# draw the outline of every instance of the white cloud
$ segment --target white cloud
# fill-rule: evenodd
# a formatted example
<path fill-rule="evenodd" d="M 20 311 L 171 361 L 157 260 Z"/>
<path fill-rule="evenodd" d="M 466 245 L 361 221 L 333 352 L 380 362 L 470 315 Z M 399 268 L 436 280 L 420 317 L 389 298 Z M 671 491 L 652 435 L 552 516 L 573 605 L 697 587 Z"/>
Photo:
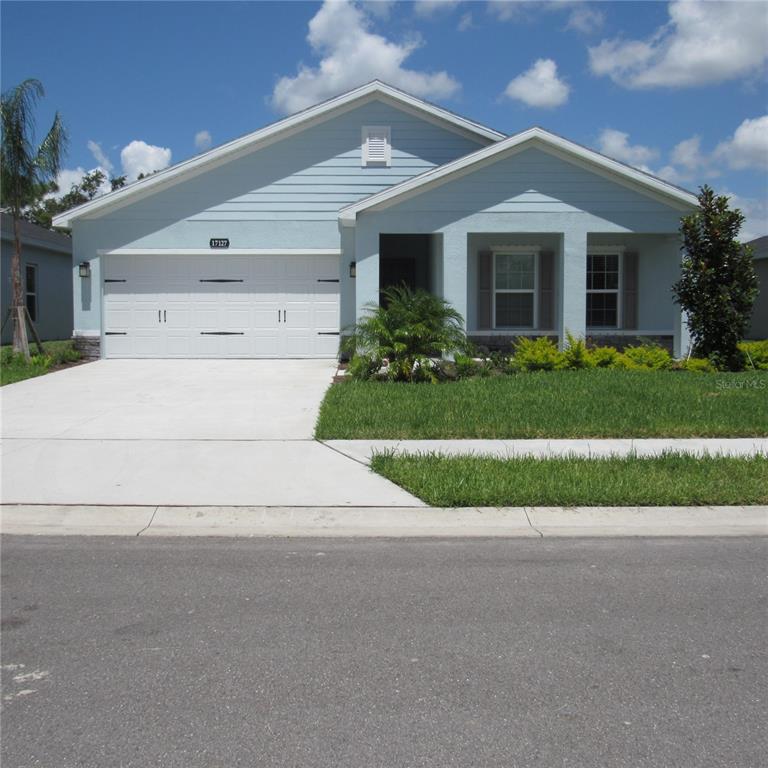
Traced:
<path fill-rule="evenodd" d="M 566 28 L 575 30 L 585 34 L 590 34 L 595 32 L 602 28 L 605 22 L 605 15 L 602 11 L 588 5 L 578 4 L 570 12 Z"/>
<path fill-rule="evenodd" d="M 455 9 L 461 0 L 415 0 L 414 5 L 414 11 L 417 16 L 425 17 L 429 17 L 441 11 L 451 11 Z"/>
<path fill-rule="evenodd" d="M 504 93 L 507 97 L 519 100 L 530 106 L 545 108 L 552 108 L 564 104 L 568 99 L 570 88 L 564 81 L 558 78 L 556 63 L 551 59 L 538 59 L 529 69 L 509 82 Z"/>
<path fill-rule="evenodd" d="M 389 18 L 392 8 L 395 4 L 396 0 L 362 0 L 361 5 L 365 11 L 378 18 L 385 19 Z"/>
<path fill-rule="evenodd" d="M 508 21 L 520 17 L 524 10 L 527 3 L 519 2 L 516 0 L 489 0 L 487 7 L 489 13 L 494 16 L 500 21 Z"/>
<path fill-rule="evenodd" d="M 104 152 L 100 144 L 92 140 L 87 141 L 87 146 L 94 158 L 101 168 L 105 169 L 108 175 L 112 173 L 114 166 Z"/>
<path fill-rule="evenodd" d="M 730 207 L 740 209 L 746 219 L 739 236 L 740 241 L 745 242 L 768 234 L 768 200 L 740 196 L 727 191 L 721 193 L 730 197 Z"/>
<path fill-rule="evenodd" d="M 438 99 L 453 96 L 460 88 L 459 83 L 444 71 L 430 73 L 404 68 L 404 62 L 422 43 L 417 37 L 397 44 L 370 30 L 371 20 L 360 7 L 346 0 L 326 0 L 309 23 L 308 41 L 313 53 L 322 58 L 316 68 L 300 64 L 297 76 L 280 78 L 274 88 L 271 101 L 274 108 L 283 113 L 295 112 L 369 81 L 378 78 L 418 96 Z"/>
<path fill-rule="evenodd" d="M 194 141 L 195 147 L 200 151 L 204 151 L 211 147 L 212 141 L 212 136 L 208 130 L 201 130 L 195 134 Z"/>
<path fill-rule="evenodd" d="M 726 81 L 758 71 L 768 57 L 768 37 L 766 33 L 767 7 L 764 2 L 693 2 L 689 0 L 676 0 L 669 4 L 670 21 L 656 30 L 647 40 L 626 40 L 619 38 L 604 40 L 597 46 L 589 48 L 590 64 L 593 73 L 600 76 L 608 76 L 617 83 L 628 88 L 678 87 L 695 86 Z"/>
<path fill-rule="evenodd" d="M 474 23 L 472 13 L 467 12 L 462 15 L 459 21 L 457 26 L 457 30 L 461 32 L 465 31 L 473 27 Z"/>
<path fill-rule="evenodd" d="M 168 167 L 171 162 L 171 149 L 152 145 L 140 140 L 133 140 L 121 150 L 121 160 L 123 172 L 127 177 L 128 182 L 134 181 L 140 173 L 148 174 Z"/>
<path fill-rule="evenodd" d="M 104 180 L 100 186 L 97 196 L 104 194 L 111 191 L 111 185 L 109 181 L 111 170 L 102 166 L 98 166 L 87 171 L 79 165 L 76 169 L 62 169 L 55 180 L 58 187 L 58 192 L 46 196 L 49 197 L 60 198 L 70 192 L 73 186 L 79 185 L 86 173 L 91 173 L 95 171 L 101 171 L 104 176 Z"/>
<path fill-rule="evenodd" d="M 752 119 L 745 119 L 738 127 L 731 138 L 719 144 L 715 151 L 715 156 L 724 161 L 733 169 L 758 168 L 768 171 L 768 114 L 764 116 Z"/>
<path fill-rule="evenodd" d="M 629 143 L 629 134 L 612 128 L 605 128 L 598 138 L 598 148 L 601 153 L 620 161 L 639 168 L 650 173 L 648 164 L 660 155 L 657 149 L 638 144 L 634 145 Z"/>

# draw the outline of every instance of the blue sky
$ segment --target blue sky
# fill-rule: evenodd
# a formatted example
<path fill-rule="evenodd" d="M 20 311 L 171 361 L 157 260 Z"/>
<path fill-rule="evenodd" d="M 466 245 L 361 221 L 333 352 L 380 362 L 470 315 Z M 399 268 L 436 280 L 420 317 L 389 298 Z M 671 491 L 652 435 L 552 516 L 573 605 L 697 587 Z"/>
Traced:
<path fill-rule="evenodd" d="M 537 124 L 692 189 L 706 182 L 731 196 L 747 215 L 746 237 L 768 234 L 768 147 L 768 2 L 453 2 L 179 2 L 5 2 L 1 4 L 2 90 L 30 76 L 42 80 L 47 94 L 38 114 L 41 131 L 58 108 L 69 128 L 71 143 L 60 185 L 65 189 L 86 170 L 98 167 L 131 176 L 173 163 L 269 123 L 288 113 L 376 77 L 509 134 Z"/>

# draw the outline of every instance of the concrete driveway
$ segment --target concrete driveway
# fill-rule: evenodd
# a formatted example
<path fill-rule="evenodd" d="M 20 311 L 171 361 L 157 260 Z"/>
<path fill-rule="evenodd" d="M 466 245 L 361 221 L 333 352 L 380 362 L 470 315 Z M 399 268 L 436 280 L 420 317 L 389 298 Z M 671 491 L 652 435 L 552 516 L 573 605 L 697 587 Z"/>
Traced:
<path fill-rule="evenodd" d="M 312 439 L 318 408 L 335 369 L 331 362 L 310 360 L 104 360 L 2 387 L 2 503 L 49 504 L 335 506 L 422 506 L 418 500 L 356 462 Z"/>

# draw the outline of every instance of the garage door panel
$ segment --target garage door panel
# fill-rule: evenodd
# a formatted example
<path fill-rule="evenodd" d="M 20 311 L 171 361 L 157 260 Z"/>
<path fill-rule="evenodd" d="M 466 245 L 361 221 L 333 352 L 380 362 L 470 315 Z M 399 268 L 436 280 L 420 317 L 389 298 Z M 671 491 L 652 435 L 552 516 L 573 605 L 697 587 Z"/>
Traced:
<path fill-rule="evenodd" d="M 105 355 L 112 357 L 332 357 L 337 353 L 338 336 L 320 336 L 317 332 L 338 333 L 339 321 L 338 259 L 334 257 L 293 256 L 289 257 L 207 256 L 178 256 L 160 257 L 105 257 L 104 272 L 105 276 L 104 293 L 105 330 L 120 334 L 106 337 Z M 107 282 L 110 278 L 125 282 Z"/>

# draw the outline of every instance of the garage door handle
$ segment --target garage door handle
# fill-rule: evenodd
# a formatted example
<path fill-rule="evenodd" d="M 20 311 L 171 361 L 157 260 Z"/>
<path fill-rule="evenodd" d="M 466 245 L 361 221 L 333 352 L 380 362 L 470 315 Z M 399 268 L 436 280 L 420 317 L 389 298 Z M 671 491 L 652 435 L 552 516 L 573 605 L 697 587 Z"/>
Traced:
<path fill-rule="evenodd" d="M 287 310 L 283 310 L 283 322 L 287 322 Z"/>
<path fill-rule="evenodd" d="M 158 309 L 158 322 L 161 322 L 161 310 Z"/>
<path fill-rule="evenodd" d="M 163 310 L 163 321 L 167 323 L 166 310 Z"/>

